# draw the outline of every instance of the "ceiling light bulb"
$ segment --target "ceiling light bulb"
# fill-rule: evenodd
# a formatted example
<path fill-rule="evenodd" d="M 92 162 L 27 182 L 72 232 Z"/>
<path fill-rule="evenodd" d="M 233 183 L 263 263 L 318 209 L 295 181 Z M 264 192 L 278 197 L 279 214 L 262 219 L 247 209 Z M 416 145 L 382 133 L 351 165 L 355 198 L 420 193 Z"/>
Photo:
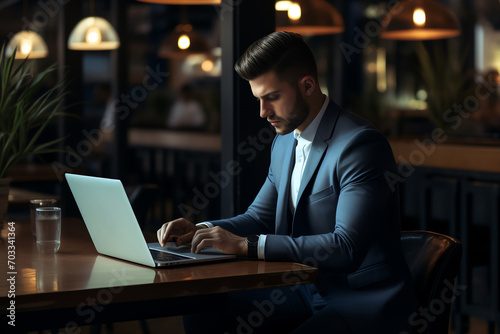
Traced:
<path fill-rule="evenodd" d="M 95 27 L 90 27 L 87 31 L 86 39 L 87 43 L 92 44 L 96 44 L 100 43 L 102 39 L 101 32 L 99 28 L 94 26 Z"/>
<path fill-rule="evenodd" d="M 275 10 L 278 11 L 287 11 L 292 3 L 291 1 L 277 1 L 275 5 Z"/>
<path fill-rule="evenodd" d="M 189 48 L 190 44 L 190 40 L 188 36 L 186 35 L 181 35 L 178 40 L 178 47 L 183 50 L 185 50 Z"/>
<path fill-rule="evenodd" d="M 16 49 L 16 59 L 25 59 L 29 56 L 30 59 L 34 59 L 47 57 L 48 53 L 47 45 L 46 44 L 41 36 L 35 32 L 31 31 L 20 31 L 13 36 L 7 45 L 6 49 L 6 53 L 9 57 Z"/>
<path fill-rule="evenodd" d="M 214 69 L 214 62 L 208 59 L 206 60 L 205 60 L 201 63 L 201 67 L 203 71 L 208 72 L 212 71 L 213 67 Z"/>
<path fill-rule="evenodd" d="M 289 6 L 288 11 L 288 17 L 293 20 L 297 20 L 300 19 L 301 15 L 301 9 L 299 4 L 293 3 Z"/>
<path fill-rule="evenodd" d="M 21 44 L 20 50 L 23 55 L 27 55 L 31 52 L 32 48 L 32 41 L 27 39 L 22 41 Z"/>
<path fill-rule="evenodd" d="M 413 20 L 416 26 L 424 26 L 426 22 L 426 14 L 424 10 L 420 8 L 416 8 L 413 14 Z"/>

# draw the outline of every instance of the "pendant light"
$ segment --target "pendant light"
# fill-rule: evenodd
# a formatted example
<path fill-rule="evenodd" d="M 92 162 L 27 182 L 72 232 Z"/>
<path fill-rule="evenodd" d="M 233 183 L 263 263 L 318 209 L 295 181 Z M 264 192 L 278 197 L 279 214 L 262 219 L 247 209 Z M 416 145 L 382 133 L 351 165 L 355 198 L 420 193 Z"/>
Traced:
<path fill-rule="evenodd" d="M 137 0 L 141 2 L 160 4 L 181 5 L 219 5 L 221 4 L 221 0 Z"/>
<path fill-rule="evenodd" d="M 161 58 L 169 58 L 180 59 L 185 58 L 190 55 L 199 54 L 209 54 L 210 50 L 209 46 L 204 37 L 195 30 L 188 20 L 187 6 L 182 6 L 180 9 L 180 20 L 181 24 L 177 25 L 174 31 L 165 37 L 161 43 L 159 48 L 158 55 Z"/>
<path fill-rule="evenodd" d="M 286 31 L 298 33 L 304 35 L 320 35 L 340 33 L 344 31 L 344 22 L 340 13 L 330 4 L 324 0 L 296 0 L 294 1 L 277 1 L 275 5 L 276 13 L 276 31 Z"/>
<path fill-rule="evenodd" d="M 31 59 L 45 58 L 48 54 L 48 49 L 46 44 L 42 37 L 37 33 L 33 31 L 27 30 L 22 30 L 14 35 L 10 40 L 6 48 L 6 55 L 11 56 L 15 49 L 16 51 L 15 59 L 24 59 L 28 57 Z M 24 17 L 28 17 L 28 1 L 24 0 L 23 5 L 23 13 Z"/>
<path fill-rule="evenodd" d="M 458 20 L 453 13 L 444 6 L 438 2 L 433 0 L 402 0 L 396 9 L 394 15 L 390 11 L 384 19 L 380 36 L 381 38 L 399 40 L 429 40 L 451 38 L 460 35 L 460 26 Z"/>
<path fill-rule="evenodd" d="M 157 55 L 162 58 L 169 58 L 180 59 L 195 54 L 209 54 L 210 49 L 204 38 L 197 32 L 193 28 L 191 24 L 188 23 L 184 24 L 180 24 L 176 27 L 175 31 L 169 34 L 162 42 Z"/>
<path fill-rule="evenodd" d="M 68 39 L 68 48 L 72 50 L 87 51 L 111 50 L 116 49 L 120 46 L 120 41 L 118 35 L 112 25 L 104 18 L 93 16 L 94 8 L 94 2 L 91 0 L 90 5 L 90 10 L 91 16 L 83 19 L 78 23 L 72 31 Z"/>
<path fill-rule="evenodd" d="M 24 59 L 28 57 L 31 59 L 43 58 L 47 57 L 48 53 L 48 49 L 46 44 L 42 37 L 38 33 L 31 31 L 24 30 L 15 34 L 9 42 L 6 49 L 6 53 L 10 56 L 14 51 L 14 49 L 17 49 L 15 57 L 17 59 Z"/>

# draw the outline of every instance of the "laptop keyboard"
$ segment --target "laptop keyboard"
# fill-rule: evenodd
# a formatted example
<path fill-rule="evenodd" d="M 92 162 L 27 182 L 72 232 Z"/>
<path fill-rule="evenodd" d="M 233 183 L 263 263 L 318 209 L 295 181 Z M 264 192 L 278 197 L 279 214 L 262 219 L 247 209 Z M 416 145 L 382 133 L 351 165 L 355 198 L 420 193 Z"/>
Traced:
<path fill-rule="evenodd" d="M 152 255 L 154 260 L 162 262 L 173 261 L 181 260 L 186 259 L 190 259 L 189 257 L 181 256 L 165 252 L 150 249 L 150 251 Z"/>

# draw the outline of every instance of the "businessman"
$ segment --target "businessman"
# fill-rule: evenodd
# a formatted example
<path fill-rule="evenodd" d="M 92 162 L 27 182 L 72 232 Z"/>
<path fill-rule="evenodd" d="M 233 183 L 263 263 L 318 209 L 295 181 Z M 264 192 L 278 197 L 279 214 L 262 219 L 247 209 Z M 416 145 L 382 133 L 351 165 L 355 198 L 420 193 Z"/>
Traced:
<path fill-rule="evenodd" d="M 288 332 L 295 329 L 295 333 L 364 333 L 397 334 L 410 332 L 409 315 L 417 309 L 412 282 L 400 248 L 400 226 L 398 193 L 391 190 L 385 176 L 387 172 L 398 173 L 390 146 L 384 136 L 365 120 L 342 109 L 322 93 L 319 86 L 316 62 L 310 49 L 300 35 L 287 32 L 275 32 L 253 43 L 235 64 L 235 69 L 242 78 L 248 81 L 253 94 L 260 103 L 260 117 L 265 118 L 274 128 L 277 134 L 272 145 L 271 160 L 268 174 L 260 191 L 246 212 L 233 218 L 195 224 L 181 218 L 165 224 L 156 232 L 160 243 L 177 239 L 178 244 L 191 243 L 194 253 L 211 246 L 224 252 L 266 261 L 285 261 L 302 262 L 313 259 L 319 268 L 318 282 L 314 285 L 302 286 L 294 291 L 284 288 L 283 292 L 287 302 L 276 306 L 271 315 L 252 329 L 251 333 Z M 236 297 L 229 296 L 226 304 L 215 307 L 213 311 L 217 316 L 194 316 L 185 318 L 185 326 L 188 333 L 249 331 L 237 320 L 266 298 L 265 291 L 260 295 L 257 291 L 252 294 L 242 293 Z"/>

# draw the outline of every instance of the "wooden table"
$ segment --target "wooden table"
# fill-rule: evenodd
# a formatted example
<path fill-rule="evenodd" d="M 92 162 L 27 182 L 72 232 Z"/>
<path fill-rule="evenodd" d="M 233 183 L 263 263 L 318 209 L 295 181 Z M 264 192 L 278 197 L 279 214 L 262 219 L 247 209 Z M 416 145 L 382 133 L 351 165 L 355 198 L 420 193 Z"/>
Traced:
<path fill-rule="evenodd" d="M 2 231 L 3 241 L 0 246 L 0 256 L 4 264 L 13 264 L 12 269 L 4 265 L 0 277 L 0 318 L 6 322 L 10 321 L 7 316 L 11 311 L 6 308 L 15 301 L 15 330 L 33 330 L 55 328 L 64 328 L 71 333 L 76 326 L 185 314 L 209 308 L 212 300 L 232 291 L 312 283 L 317 279 L 317 269 L 294 263 L 239 260 L 162 269 L 154 269 L 97 254 L 82 220 L 65 218 L 62 224 L 61 248 L 57 254 L 41 254 L 37 252 L 31 233 L 29 222 L 25 221 L 7 224 Z M 15 245 L 15 254 L 7 252 L 10 245 Z M 146 234 L 146 241 L 154 241 L 153 234 Z M 8 235 L 8 227 L 13 227 L 16 231 Z M 7 263 L 10 255 L 12 262 Z"/>
<path fill-rule="evenodd" d="M 203 152 L 221 152 L 221 138 L 220 134 L 212 133 L 175 131 L 167 130 L 143 129 L 138 129 L 134 128 L 129 130 L 128 135 L 128 140 L 131 146 L 159 147 L 180 150 Z"/>

